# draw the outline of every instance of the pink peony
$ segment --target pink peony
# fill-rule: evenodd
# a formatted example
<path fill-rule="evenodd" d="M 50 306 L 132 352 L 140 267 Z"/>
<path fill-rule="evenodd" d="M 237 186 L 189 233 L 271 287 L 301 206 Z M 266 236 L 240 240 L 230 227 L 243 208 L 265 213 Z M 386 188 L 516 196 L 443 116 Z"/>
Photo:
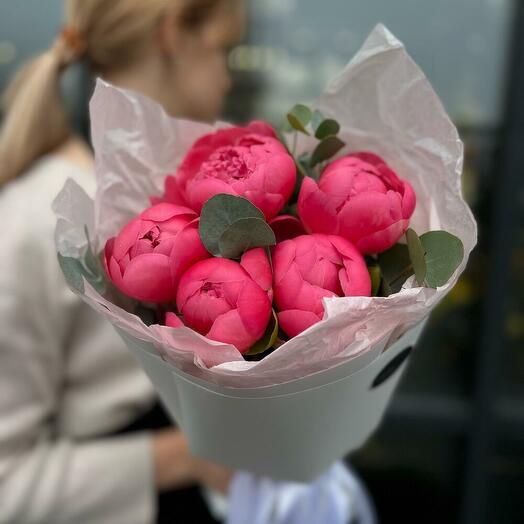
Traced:
<path fill-rule="evenodd" d="M 292 194 L 296 178 L 296 167 L 293 159 L 277 138 L 272 128 L 263 122 L 253 122 L 247 127 L 234 127 L 222 129 L 204 136 L 197 140 L 185 157 L 175 176 L 166 180 L 166 199 L 171 198 L 177 203 L 186 202 L 188 206 L 200 213 L 205 202 L 214 195 L 224 193 L 241 196 L 248 199 L 263 212 L 268 220 L 277 215 Z"/>
<path fill-rule="evenodd" d="M 264 333 L 271 314 L 272 289 L 271 291 L 272 278 L 270 264 L 263 248 L 255 248 L 244 253 L 239 262 L 223 258 L 211 258 L 198 262 L 190 267 L 183 275 L 179 284 L 176 302 L 184 324 L 213 340 L 234 344 L 240 352 L 246 352 Z M 175 319 L 169 317 L 168 321 L 172 327 L 178 327 Z"/>
<path fill-rule="evenodd" d="M 371 282 L 364 258 L 354 246 L 344 238 L 335 235 L 314 234 L 301 236 L 280 243 L 276 246 L 273 256 L 275 304 L 278 310 L 279 325 L 288 336 L 293 337 L 322 319 L 324 312 L 322 298 L 337 296 L 369 296 L 371 292 Z"/>
<path fill-rule="evenodd" d="M 352 242 L 361 253 L 370 254 L 379 253 L 388 249 L 396 243 L 409 226 L 409 220 L 414 210 L 416 201 L 415 194 L 409 182 L 399 179 L 393 170 L 378 156 L 371 153 L 357 153 L 338 159 L 330 164 L 324 169 L 318 184 L 308 176 L 303 181 L 298 201 L 298 213 L 307 231 L 311 232 L 340 235 Z"/>
<path fill-rule="evenodd" d="M 176 288 L 181 275 L 194 262 L 209 257 L 209 254 L 202 244 L 198 232 L 198 221 L 194 212 L 188 208 L 168 203 L 160 203 L 147 209 L 126 225 L 118 235 L 107 241 L 104 253 L 104 263 L 108 276 L 118 289 L 127 295 L 138 300 L 157 303 L 174 301 L 176 297 Z"/>

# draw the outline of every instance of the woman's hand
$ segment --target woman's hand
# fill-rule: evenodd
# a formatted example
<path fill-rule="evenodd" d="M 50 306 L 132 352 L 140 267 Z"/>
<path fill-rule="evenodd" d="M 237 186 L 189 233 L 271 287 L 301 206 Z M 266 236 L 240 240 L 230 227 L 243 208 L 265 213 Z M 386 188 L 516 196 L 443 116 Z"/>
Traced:
<path fill-rule="evenodd" d="M 191 454 L 185 437 L 179 429 L 168 429 L 155 432 L 152 438 L 156 488 L 160 491 L 186 487 L 192 484 L 198 483 L 226 494 L 233 474 L 231 470 L 196 457 Z"/>

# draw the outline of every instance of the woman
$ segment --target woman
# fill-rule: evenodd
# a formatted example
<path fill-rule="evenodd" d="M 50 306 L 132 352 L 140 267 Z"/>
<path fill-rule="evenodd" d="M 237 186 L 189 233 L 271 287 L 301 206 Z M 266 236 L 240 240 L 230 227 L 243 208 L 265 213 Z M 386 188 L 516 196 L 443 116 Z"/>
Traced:
<path fill-rule="evenodd" d="M 87 143 L 73 134 L 59 92 L 59 77 L 69 65 L 82 59 L 94 73 L 119 86 L 141 92 L 162 104 L 169 114 L 210 121 L 217 116 L 230 83 L 226 67 L 226 50 L 242 36 L 245 14 L 241 0 L 71 0 L 67 2 L 67 25 L 51 48 L 18 75 L 7 95 L 7 111 L 0 137 L 0 212 L 3 244 L 0 257 L 0 523 L 107 523 L 196 522 L 212 521 L 196 491 L 187 489 L 177 496 L 172 490 L 199 483 L 225 492 L 231 472 L 190 456 L 184 436 L 175 429 L 154 429 L 168 424 L 157 408 L 153 388 L 111 328 L 67 290 L 59 269 L 52 237 L 55 223 L 50 204 L 68 176 L 73 178 L 92 193 L 94 189 L 93 158 Z"/>

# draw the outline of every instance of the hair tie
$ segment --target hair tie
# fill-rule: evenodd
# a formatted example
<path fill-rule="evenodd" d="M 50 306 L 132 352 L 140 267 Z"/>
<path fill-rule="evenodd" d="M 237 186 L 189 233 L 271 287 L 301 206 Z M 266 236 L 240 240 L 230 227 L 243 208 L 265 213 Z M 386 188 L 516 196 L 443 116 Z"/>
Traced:
<path fill-rule="evenodd" d="M 85 39 L 79 30 L 73 26 L 65 26 L 60 33 L 53 48 L 56 53 L 58 53 L 61 65 L 65 67 L 80 60 L 85 55 L 87 48 L 87 44 Z"/>

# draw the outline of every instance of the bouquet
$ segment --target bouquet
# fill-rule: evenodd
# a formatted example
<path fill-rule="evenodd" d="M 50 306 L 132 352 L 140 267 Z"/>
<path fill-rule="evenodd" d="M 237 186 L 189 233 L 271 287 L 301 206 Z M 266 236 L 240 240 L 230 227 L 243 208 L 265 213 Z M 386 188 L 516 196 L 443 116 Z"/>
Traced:
<path fill-rule="evenodd" d="M 98 80 L 90 108 L 98 187 L 94 203 L 70 180 L 54 203 L 59 218 L 56 235 L 60 263 L 70 287 L 113 324 L 153 382 L 168 409 L 188 436 L 192 452 L 217 462 L 282 479 L 309 480 L 350 450 L 359 447 L 379 424 L 412 347 L 432 309 L 455 284 L 476 241 L 476 224 L 460 193 L 462 143 L 426 79 L 393 35 L 379 24 L 347 67 L 311 105 L 295 104 L 278 130 L 259 120 L 242 127 L 219 123 L 215 126 L 169 118 L 156 103 Z"/>

